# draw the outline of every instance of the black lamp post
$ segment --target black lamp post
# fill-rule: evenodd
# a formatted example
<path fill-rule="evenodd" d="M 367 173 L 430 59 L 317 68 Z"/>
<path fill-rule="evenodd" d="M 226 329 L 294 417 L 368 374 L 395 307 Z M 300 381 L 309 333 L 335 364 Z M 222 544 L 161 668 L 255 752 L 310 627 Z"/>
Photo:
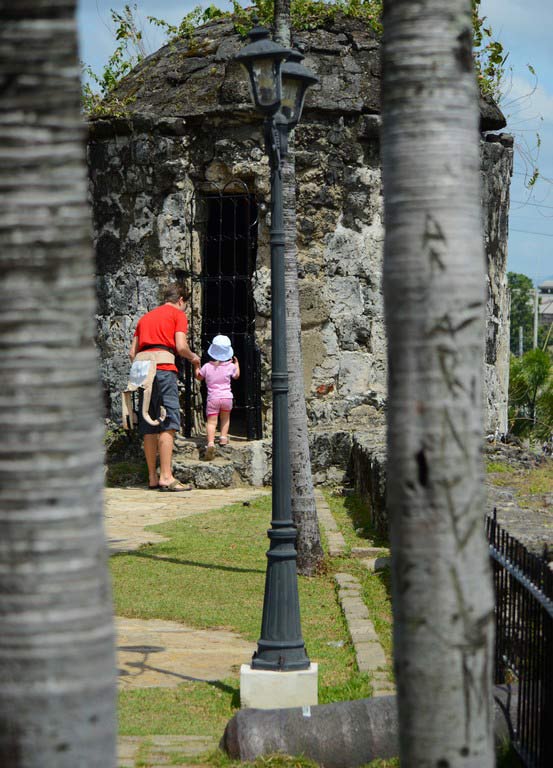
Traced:
<path fill-rule="evenodd" d="M 271 221 L 270 236 L 271 260 L 273 429 L 272 446 L 272 513 L 271 528 L 268 532 L 269 544 L 261 634 L 251 665 L 253 669 L 286 671 L 307 669 L 310 665 L 301 632 L 296 563 L 297 555 L 295 545 L 297 533 L 291 514 L 291 484 L 288 433 L 288 375 L 287 371 L 284 260 L 284 235 L 281 164 L 287 153 L 289 132 L 299 122 L 307 88 L 317 82 L 317 78 L 299 63 L 303 57 L 299 52 L 284 48 L 269 39 L 269 30 L 256 25 L 249 34 L 251 43 L 244 47 L 235 59 L 247 69 L 253 103 L 265 116 L 265 141 L 271 169 Z"/>

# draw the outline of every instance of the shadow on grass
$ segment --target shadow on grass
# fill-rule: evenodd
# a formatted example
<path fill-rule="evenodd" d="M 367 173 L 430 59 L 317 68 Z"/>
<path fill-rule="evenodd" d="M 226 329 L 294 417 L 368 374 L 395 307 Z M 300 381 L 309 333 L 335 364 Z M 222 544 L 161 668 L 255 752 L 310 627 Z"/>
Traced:
<path fill-rule="evenodd" d="M 391 579 L 391 573 L 390 568 L 385 568 L 385 569 L 374 574 L 374 578 L 378 579 L 384 587 L 388 601 L 392 604 Z"/>
<path fill-rule="evenodd" d="M 117 552 L 111 555 L 112 560 L 122 556 L 148 559 L 162 562 L 208 569 L 240 573 L 249 573 L 264 574 L 266 570 L 258 569 L 252 569 L 230 566 L 218 565 L 210 563 L 203 563 L 195 561 L 186 560 L 182 560 L 175 558 L 158 555 L 150 554 L 144 551 L 127 551 L 125 552 Z"/>
<path fill-rule="evenodd" d="M 354 530 L 362 529 L 362 537 L 371 541 L 374 546 L 379 547 L 389 547 L 388 537 L 380 533 L 373 526 L 368 505 L 356 494 L 346 495 L 344 502 L 344 507 L 351 521 Z"/>

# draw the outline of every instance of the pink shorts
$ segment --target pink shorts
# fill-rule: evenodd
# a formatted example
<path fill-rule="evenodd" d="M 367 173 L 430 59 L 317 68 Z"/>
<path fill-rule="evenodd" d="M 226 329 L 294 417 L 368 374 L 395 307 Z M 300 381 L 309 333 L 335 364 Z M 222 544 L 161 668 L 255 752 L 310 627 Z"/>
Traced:
<path fill-rule="evenodd" d="M 208 398 L 206 406 L 206 412 L 207 418 L 214 415 L 218 416 L 220 412 L 231 412 L 233 405 L 233 398 Z"/>

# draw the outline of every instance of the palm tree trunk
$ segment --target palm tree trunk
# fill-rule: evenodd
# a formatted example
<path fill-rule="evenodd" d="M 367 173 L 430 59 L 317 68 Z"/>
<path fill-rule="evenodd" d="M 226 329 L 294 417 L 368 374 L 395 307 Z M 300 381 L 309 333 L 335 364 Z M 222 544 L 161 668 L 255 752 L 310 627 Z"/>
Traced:
<path fill-rule="evenodd" d="M 0 266 L 3 278 L 0 287 L 0 368 L 2 384 L 0 407 L 0 765 L 10 768 L 112 768 L 115 764 L 115 676 L 113 628 L 102 519 L 103 462 L 101 404 L 97 359 L 93 344 L 95 301 L 78 65 L 74 0 L 0 0 Z"/>
<path fill-rule="evenodd" d="M 301 318 L 299 302 L 297 257 L 296 246 L 296 217 L 295 172 L 293 145 L 291 140 L 289 154 L 283 165 L 283 185 L 285 248 L 285 269 L 287 344 L 287 359 L 289 382 L 289 437 L 291 472 L 291 506 L 294 521 L 297 527 L 297 564 L 298 574 L 310 576 L 316 572 L 323 558 L 323 553 L 320 537 L 311 468 L 303 377 L 303 361 L 301 347 Z"/>
<path fill-rule="evenodd" d="M 285 267 L 287 362 L 289 382 L 288 404 L 289 408 L 289 447 L 291 467 L 291 506 L 293 518 L 297 528 L 297 569 L 299 574 L 309 576 L 314 574 L 322 561 L 323 555 L 317 516 L 309 450 L 307 417 L 303 379 L 303 361 L 301 347 L 301 317 L 299 299 L 296 236 L 296 187 L 293 134 L 289 138 L 289 153 L 283 164 L 283 196 L 285 239 Z M 285 46 L 291 46 L 290 11 L 290 0 L 274 0 L 274 35 L 276 41 Z"/>
<path fill-rule="evenodd" d="M 490 768 L 494 764 L 491 707 L 493 623 L 493 600 L 483 523 L 484 505 L 481 457 L 482 421 L 482 370 L 484 350 L 485 265 L 481 224 L 479 177 L 478 97 L 472 66 L 471 0 L 386 0 L 384 13 L 383 164 L 386 227 L 384 285 L 389 351 L 388 458 L 388 497 L 393 561 L 394 650 L 399 699 L 401 766 L 405 768 Z"/>

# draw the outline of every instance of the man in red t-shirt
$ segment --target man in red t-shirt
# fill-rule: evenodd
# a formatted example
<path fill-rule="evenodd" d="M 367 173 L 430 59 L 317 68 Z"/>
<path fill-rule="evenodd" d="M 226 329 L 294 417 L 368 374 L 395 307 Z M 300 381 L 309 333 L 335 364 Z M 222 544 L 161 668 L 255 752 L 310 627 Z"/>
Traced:
<path fill-rule="evenodd" d="M 165 420 L 157 426 L 149 425 L 142 417 L 142 408 L 139 408 L 139 429 L 144 438 L 144 451 L 149 473 L 149 488 L 175 492 L 190 490 L 175 478 L 172 472 L 172 458 L 175 434 L 180 428 L 180 413 L 176 365 L 168 363 L 157 364 L 156 378 L 162 402 L 167 412 Z M 163 292 L 163 304 L 141 317 L 137 325 L 129 353 L 130 361 L 134 361 L 136 354 L 146 349 L 168 348 L 176 354 L 189 360 L 193 364 L 200 363 L 199 357 L 193 353 L 187 342 L 188 321 L 185 313 L 188 296 L 186 288 L 177 283 L 172 283 Z M 159 479 L 157 473 L 157 459 L 158 453 L 160 466 Z"/>

